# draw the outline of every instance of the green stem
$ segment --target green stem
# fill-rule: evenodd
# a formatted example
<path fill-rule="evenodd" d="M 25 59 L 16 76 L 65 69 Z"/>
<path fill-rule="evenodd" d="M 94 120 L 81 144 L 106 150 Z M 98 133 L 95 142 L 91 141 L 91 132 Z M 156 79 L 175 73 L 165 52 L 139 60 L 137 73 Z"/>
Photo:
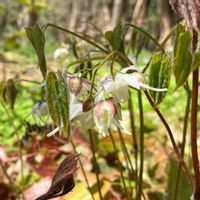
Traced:
<path fill-rule="evenodd" d="M 183 132 L 183 136 L 181 146 L 181 153 L 183 159 L 184 157 L 184 153 L 186 141 L 186 137 L 188 124 L 189 114 L 190 110 L 191 96 L 189 92 L 187 91 L 186 90 L 187 94 L 187 101 L 185 110 L 184 123 Z M 174 197 L 173 199 L 176 200 L 178 196 L 178 191 L 180 179 L 181 173 L 181 165 L 179 164 L 177 173 L 176 180 L 175 188 Z"/>
<path fill-rule="evenodd" d="M 9 112 L 6 106 L 2 100 L 1 103 L 1 104 L 5 111 L 8 117 L 10 125 L 12 126 L 16 134 L 18 144 L 19 150 L 19 157 L 21 165 L 20 168 L 21 174 L 22 184 L 21 188 L 22 194 L 22 199 L 24 199 L 24 179 L 23 164 L 23 160 L 22 149 L 19 135 L 17 131 L 17 129 L 13 121 L 12 117 L 11 117 Z"/>
<path fill-rule="evenodd" d="M 167 42 L 170 38 L 175 32 L 176 31 L 176 27 L 172 29 L 172 30 L 166 37 L 160 45 L 161 46 L 157 48 L 156 51 L 157 52 L 164 49 L 164 47 Z"/>
<path fill-rule="evenodd" d="M 183 159 L 180 152 L 179 153 L 179 149 L 177 145 L 173 136 L 173 134 L 167 122 L 164 117 L 160 111 L 157 107 L 154 107 L 154 104 L 150 96 L 147 91 L 144 91 L 145 94 L 148 100 L 155 111 L 159 117 L 166 129 L 169 137 L 171 141 L 173 148 L 181 165 L 183 169 L 186 173 L 191 184 L 193 187 L 193 178 L 189 169 Z"/>
<path fill-rule="evenodd" d="M 101 60 L 105 59 L 105 56 L 96 56 L 98 57 L 84 58 L 80 59 L 70 63 L 70 64 L 67 65 L 67 69 L 68 68 L 74 65 L 86 62 L 91 61 L 97 60 Z"/>
<path fill-rule="evenodd" d="M 125 181 L 125 179 L 123 173 L 123 167 L 118 156 L 118 152 L 117 148 L 115 144 L 115 142 L 110 129 L 109 130 L 108 129 L 109 133 L 112 143 L 116 156 L 119 166 L 120 173 L 122 181 L 126 195 L 127 199 L 129 200 L 130 198 L 127 188 Z"/>
<path fill-rule="evenodd" d="M 136 200 L 141 200 L 143 189 L 143 172 L 144 156 L 144 122 L 143 111 L 142 96 L 141 91 L 138 91 L 138 101 L 139 109 L 140 125 L 140 163 L 139 176 L 138 189 L 136 197 Z"/>
<path fill-rule="evenodd" d="M 85 171 L 81 160 L 80 157 L 78 158 L 81 169 L 83 173 L 84 178 L 86 182 L 87 186 L 88 189 L 92 198 L 92 200 L 95 200 L 90 186 L 89 183 L 88 179 L 87 178 L 86 172 Z M 75 145 L 71 139 L 71 143 L 73 148 L 76 153 L 77 153 L 77 151 Z"/>
<path fill-rule="evenodd" d="M 99 176 L 99 171 L 98 164 L 96 158 L 95 152 L 95 148 L 94 144 L 93 137 L 91 130 L 88 130 L 90 140 L 91 144 L 92 151 L 93 155 L 94 163 L 94 168 L 96 176 L 97 182 L 98 191 L 100 200 L 103 200 L 103 198 L 101 190 L 101 186 Z"/>
<path fill-rule="evenodd" d="M 49 23 L 45 25 L 43 29 L 44 33 L 49 25 L 50 26 L 57 29 L 72 35 L 81 39 L 85 41 L 95 47 L 107 54 L 108 53 L 110 52 L 106 49 L 102 47 L 97 43 L 85 37 L 80 34 L 73 32 L 69 30 L 53 24 Z"/>
<path fill-rule="evenodd" d="M 124 151 L 124 153 L 128 160 L 131 170 L 132 175 L 133 175 L 135 180 L 137 181 L 137 176 L 136 172 L 133 167 L 129 154 L 127 148 L 123 137 L 122 134 L 121 130 L 120 130 L 118 126 L 117 128 L 119 135 L 121 144 Z"/>
<path fill-rule="evenodd" d="M 129 98 L 128 102 L 129 116 L 130 120 L 131 132 L 133 143 L 133 148 L 135 160 L 135 170 L 137 176 L 138 174 L 138 148 L 136 134 L 135 128 L 134 113 L 133 108 L 133 104 L 131 96 L 131 93 L 129 89 Z M 137 181 L 136 183 L 136 190 L 137 188 Z"/>

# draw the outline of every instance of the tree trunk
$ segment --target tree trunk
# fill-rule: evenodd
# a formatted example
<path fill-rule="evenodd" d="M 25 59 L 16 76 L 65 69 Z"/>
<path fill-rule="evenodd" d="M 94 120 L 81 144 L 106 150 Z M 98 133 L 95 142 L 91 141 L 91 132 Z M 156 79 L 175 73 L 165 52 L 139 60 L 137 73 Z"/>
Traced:
<path fill-rule="evenodd" d="M 69 24 L 69 29 L 71 30 L 75 30 L 77 26 L 78 22 L 78 19 L 80 19 L 80 8 L 81 2 L 79 0 L 75 0 L 73 1 L 72 2 L 72 7 L 71 16 Z"/>
<path fill-rule="evenodd" d="M 104 18 L 103 20 L 105 23 L 105 27 L 104 27 L 105 29 L 105 33 L 107 30 L 111 30 L 111 20 L 112 16 L 113 4 L 113 0 L 106 0 L 103 6 L 103 14 Z"/>
<path fill-rule="evenodd" d="M 148 14 L 148 9 L 150 1 L 151 0 L 137 0 L 135 6 L 132 17 L 134 23 L 138 24 L 139 25 L 143 24 Z M 165 0 L 160 0 L 163 1 L 167 1 Z"/>
<path fill-rule="evenodd" d="M 158 10 L 160 18 L 160 39 L 159 39 L 161 43 L 164 40 L 170 32 L 171 30 L 171 21 L 170 6 L 168 1 L 163 1 L 157 0 Z M 170 48 L 172 44 L 172 40 L 170 38 L 167 43 L 165 47 L 167 48 L 165 49 L 169 49 Z"/>
<path fill-rule="evenodd" d="M 125 16 L 128 3 L 128 0 L 115 0 L 114 3 L 112 15 L 112 26 L 114 26 Z"/>

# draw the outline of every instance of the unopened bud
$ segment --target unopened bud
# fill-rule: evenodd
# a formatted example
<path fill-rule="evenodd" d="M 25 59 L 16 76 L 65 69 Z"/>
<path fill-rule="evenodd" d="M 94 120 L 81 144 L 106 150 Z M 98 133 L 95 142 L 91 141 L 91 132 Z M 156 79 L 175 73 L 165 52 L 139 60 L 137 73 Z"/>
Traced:
<path fill-rule="evenodd" d="M 106 133 L 109 128 L 113 120 L 116 113 L 116 108 L 114 103 L 110 100 L 103 100 L 96 104 L 96 105 L 93 112 L 94 116 L 94 121 L 97 127 L 101 133 Z"/>
<path fill-rule="evenodd" d="M 94 99 L 90 98 L 88 98 L 84 103 L 83 101 L 82 110 L 83 112 L 87 112 L 93 108 L 94 104 Z"/>
<path fill-rule="evenodd" d="M 82 87 L 82 79 L 79 77 L 71 77 L 70 76 L 69 81 L 68 85 L 69 83 L 69 88 L 70 92 L 74 94 L 76 97 L 78 95 Z"/>

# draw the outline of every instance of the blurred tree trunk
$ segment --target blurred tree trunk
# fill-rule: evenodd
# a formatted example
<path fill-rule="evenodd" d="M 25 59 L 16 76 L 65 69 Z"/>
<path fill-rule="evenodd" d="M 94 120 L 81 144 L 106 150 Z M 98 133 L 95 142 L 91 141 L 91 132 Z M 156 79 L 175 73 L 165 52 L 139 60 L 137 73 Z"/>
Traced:
<path fill-rule="evenodd" d="M 8 9 L 6 7 L 5 9 L 2 15 L 1 14 L 0 23 L 0 28 L 1 26 L 0 31 L 0 36 L 2 36 L 5 31 L 7 24 Z"/>
<path fill-rule="evenodd" d="M 114 2 L 112 14 L 112 26 L 115 26 L 119 21 L 125 17 L 126 12 L 128 5 L 129 1 L 128 3 L 128 0 L 115 0 Z"/>
<path fill-rule="evenodd" d="M 143 24 L 148 14 L 148 9 L 150 2 L 150 0 L 137 0 L 135 6 L 132 17 L 134 23 L 135 23 L 139 25 Z M 167 1 L 165 0 L 160 0 L 163 1 Z"/>
<path fill-rule="evenodd" d="M 83 32 L 87 32 L 88 26 L 91 19 L 92 11 L 92 5 L 90 0 L 84 0 L 81 6 L 81 13 L 80 18 L 81 16 L 80 25 L 78 31 Z"/>
<path fill-rule="evenodd" d="M 78 22 L 78 19 L 80 19 L 80 10 L 81 2 L 78 0 L 73 0 L 72 3 L 71 17 L 70 18 L 69 27 L 71 30 L 75 30 L 77 26 Z"/>
<path fill-rule="evenodd" d="M 161 0 L 163 1 L 157 0 L 158 10 L 160 18 L 160 41 L 162 42 L 170 32 L 171 30 L 171 21 L 172 21 L 171 17 L 170 8 L 169 2 L 167 1 Z M 172 44 L 172 40 L 171 39 L 167 42 L 166 47 L 167 49 L 170 48 L 171 44 Z"/>
<path fill-rule="evenodd" d="M 105 23 L 105 31 L 110 30 L 111 28 L 111 23 L 110 25 L 112 17 L 113 5 L 113 0 L 105 0 L 103 7 L 104 18 L 103 20 Z"/>

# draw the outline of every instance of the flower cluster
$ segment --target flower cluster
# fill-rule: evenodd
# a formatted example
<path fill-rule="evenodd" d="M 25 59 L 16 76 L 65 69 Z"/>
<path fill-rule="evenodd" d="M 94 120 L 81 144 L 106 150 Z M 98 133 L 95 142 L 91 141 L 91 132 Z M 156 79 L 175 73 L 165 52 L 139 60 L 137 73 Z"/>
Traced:
<path fill-rule="evenodd" d="M 90 81 L 75 74 L 67 74 L 67 82 L 69 93 L 69 120 L 79 120 L 85 129 L 90 129 L 96 126 L 100 133 L 101 133 L 105 136 L 112 123 L 116 125 L 116 126 L 120 127 L 121 115 L 120 103 L 125 102 L 129 99 L 129 93 L 128 91 L 130 87 L 138 90 L 145 89 L 161 92 L 167 91 L 167 88 L 155 88 L 148 86 L 145 82 L 145 78 L 143 74 L 134 66 L 129 66 L 131 67 L 124 68 L 114 76 L 107 76 L 102 78 L 95 86 Z M 34 117 L 36 115 L 41 116 L 44 110 L 44 106 L 40 106 L 36 104 L 33 109 Z M 57 128 L 50 133 L 46 136 L 51 136 L 60 130 Z M 41 86 L 42 87 L 46 84 L 44 82 Z M 45 114 L 49 114 L 46 111 Z M 38 89 L 40 86 L 37 86 Z M 43 104 L 46 105 L 47 103 Z"/>

